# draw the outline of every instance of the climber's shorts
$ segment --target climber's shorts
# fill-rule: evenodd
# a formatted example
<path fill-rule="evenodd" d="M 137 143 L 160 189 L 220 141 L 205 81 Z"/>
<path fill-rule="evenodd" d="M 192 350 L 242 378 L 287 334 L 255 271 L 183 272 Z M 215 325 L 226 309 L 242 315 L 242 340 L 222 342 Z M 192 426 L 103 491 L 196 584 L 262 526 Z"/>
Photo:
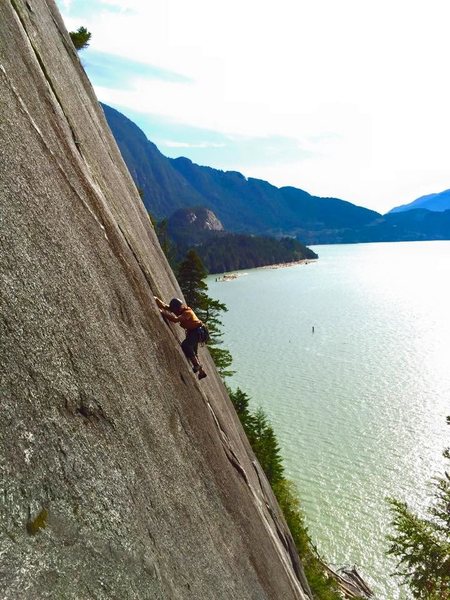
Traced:
<path fill-rule="evenodd" d="M 194 358 L 197 355 L 199 339 L 199 328 L 195 328 L 197 329 L 190 330 L 186 332 L 186 338 L 181 344 L 182 349 L 186 357 L 190 359 Z"/>

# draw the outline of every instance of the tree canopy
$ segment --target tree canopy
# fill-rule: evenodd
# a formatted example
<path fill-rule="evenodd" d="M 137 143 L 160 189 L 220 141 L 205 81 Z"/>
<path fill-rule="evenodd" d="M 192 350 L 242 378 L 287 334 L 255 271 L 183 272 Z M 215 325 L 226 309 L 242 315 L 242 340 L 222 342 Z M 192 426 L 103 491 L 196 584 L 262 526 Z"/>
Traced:
<path fill-rule="evenodd" d="M 69 34 L 75 47 L 77 51 L 84 49 L 88 47 L 92 35 L 85 27 L 81 26 L 75 31 L 69 32 Z"/>
<path fill-rule="evenodd" d="M 200 258 L 195 250 L 189 250 L 186 255 L 185 259 L 179 264 L 177 272 L 177 279 L 186 300 L 186 303 L 196 311 L 204 309 L 206 295 L 207 285 L 204 280 L 207 276 L 207 272 Z"/>
<path fill-rule="evenodd" d="M 220 347 L 222 344 L 222 323 L 220 320 L 220 314 L 227 311 L 226 305 L 208 296 L 207 291 L 207 283 L 203 280 L 207 277 L 207 272 L 200 258 L 195 250 L 189 250 L 185 258 L 179 265 L 177 271 L 177 279 L 182 290 L 187 303 L 194 310 L 198 316 L 207 326 L 209 331 L 210 337 L 208 344 L 209 351 L 219 373 L 222 378 L 231 376 L 233 372 L 230 368 L 232 363 L 232 357 L 229 351 Z"/>
<path fill-rule="evenodd" d="M 422 600 L 450 600 L 450 473 L 445 471 L 443 476 L 435 477 L 432 481 L 433 496 L 431 505 L 428 509 L 426 517 L 421 517 L 411 511 L 406 503 L 393 498 L 388 499 L 392 516 L 392 525 L 395 530 L 395 534 L 387 536 L 390 543 L 388 554 L 395 556 L 398 560 L 396 572 L 410 588 L 414 598 Z M 444 451 L 445 459 L 450 460 L 450 448 Z"/>

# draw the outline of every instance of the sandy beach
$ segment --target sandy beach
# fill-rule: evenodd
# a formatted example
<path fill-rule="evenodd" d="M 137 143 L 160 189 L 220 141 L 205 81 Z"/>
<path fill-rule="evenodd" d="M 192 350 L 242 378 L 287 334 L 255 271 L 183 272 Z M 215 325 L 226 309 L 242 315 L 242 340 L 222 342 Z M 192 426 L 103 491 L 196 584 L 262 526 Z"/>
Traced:
<path fill-rule="evenodd" d="M 279 263 L 257 267 L 254 267 L 253 270 L 258 269 L 275 269 L 291 267 L 292 266 L 312 263 L 317 261 L 319 259 L 300 259 L 300 260 L 289 262 Z M 226 273 L 221 276 L 216 277 L 216 282 L 221 282 L 232 281 L 242 276 L 247 274 L 247 271 L 239 271 L 235 272 Z"/>
<path fill-rule="evenodd" d="M 300 260 L 289 262 L 263 266 L 257 268 L 264 269 L 273 269 L 284 268 L 293 266 L 301 264 L 305 264 L 305 265 L 313 262 L 317 262 L 318 259 L 300 259 Z"/>

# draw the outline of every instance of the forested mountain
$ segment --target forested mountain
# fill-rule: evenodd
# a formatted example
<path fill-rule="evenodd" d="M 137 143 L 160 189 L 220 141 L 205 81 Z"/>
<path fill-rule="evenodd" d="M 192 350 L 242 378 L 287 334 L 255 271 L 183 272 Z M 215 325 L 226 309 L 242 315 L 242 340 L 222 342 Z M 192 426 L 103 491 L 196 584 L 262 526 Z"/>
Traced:
<path fill-rule="evenodd" d="M 412 216 L 410 210 L 403 212 L 393 212 L 383 215 L 340 199 L 316 197 L 303 190 L 292 187 L 278 188 L 263 180 L 246 177 L 238 172 L 220 170 L 195 164 L 187 158 L 170 159 L 162 155 L 154 144 L 148 140 L 138 127 L 118 111 L 103 105 L 106 117 L 129 169 L 141 193 L 146 208 L 158 219 L 170 216 L 176 209 L 197 206 L 203 206 L 211 209 L 229 232 L 269 235 L 277 237 L 293 236 L 306 244 L 337 243 L 437 239 L 450 239 L 450 230 L 447 214 L 443 212 L 425 215 L 420 212 Z"/>
<path fill-rule="evenodd" d="M 148 211 L 157 218 L 167 217 L 178 208 L 199 205 L 205 205 L 205 200 L 172 166 L 168 158 L 161 154 L 155 144 L 149 141 L 141 129 L 130 120 L 119 112 L 103 103 L 102 105 L 106 118 L 129 170 L 143 198 L 144 203 Z"/>
<path fill-rule="evenodd" d="M 286 238 L 277 239 L 272 237 L 244 234 L 237 234 L 224 231 L 223 226 L 211 210 L 200 207 L 195 208 L 179 209 L 168 219 L 157 225 L 157 231 L 160 236 L 161 241 L 177 260 L 181 260 L 189 249 L 194 247 L 209 273 L 215 273 L 252 268 L 281 263 L 288 263 L 301 260 L 318 258 L 317 254 L 294 238 Z M 171 242 L 167 245 L 166 235 L 170 238 Z"/>
<path fill-rule="evenodd" d="M 302 190 L 291 187 L 278 188 L 265 181 L 246 177 L 239 172 L 225 171 L 197 165 L 186 158 L 169 159 L 161 154 L 157 148 L 133 122 L 119 112 L 103 104 L 106 117 L 129 169 L 142 195 L 147 209 L 158 219 L 171 215 L 177 208 L 197 206 L 205 206 L 212 209 L 228 231 L 281 235 L 294 234 L 298 231 L 309 230 L 337 229 L 358 226 L 369 223 L 380 214 L 339 199 L 315 197 Z"/>
<path fill-rule="evenodd" d="M 446 240 L 450 239 L 450 209 L 443 212 L 438 212 L 422 209 L 417 209 L 396 213 L 389 213 L 374 222 L 369 226 L 352 233 L 361 242 L 384 241 L 409 241 L 432 240 Z M 343 241 L 353 241 L 353 239 L 344 240 Z"/>
<path fill-rule="evenodd" d="M 410 203 L 393 208 L 390 213 L 409 211 L 413 209 L 425 209 L 432 211 L 442 212 L 450 209 L 450 189 L 437 193 L 422 196 Z"/>
<path fill-rule="evenodd" d="M 195 249 L 210 273 L 218 273 L 284 263 L 290 263 L 295 261 L 317 259 L 318 255 L 295 239 L 289 238 L 278 239 L 262 236 L 253 236 L 242 234 L 228 234 L 215 238 L 210 238 Z"/>
<path fill-rule="evenodd" d="M 208 207 L 212 208 L 228 230 L 238 232 L 264 233 L 274 235 L 288 234 L 301 236 L 308 231 L 320 231 L 324 229 L 338 229 L 359 226 L 369 223 L 380 214 L 336 198 L 319 198 L 299 189 L 291 187 L 278 188 L 263 180 L 245 177 L 239 172 L 224 172 L 208 167 L 201 167 L 184 158 L 171 159 L 171 164 L 206 199 Z"/>

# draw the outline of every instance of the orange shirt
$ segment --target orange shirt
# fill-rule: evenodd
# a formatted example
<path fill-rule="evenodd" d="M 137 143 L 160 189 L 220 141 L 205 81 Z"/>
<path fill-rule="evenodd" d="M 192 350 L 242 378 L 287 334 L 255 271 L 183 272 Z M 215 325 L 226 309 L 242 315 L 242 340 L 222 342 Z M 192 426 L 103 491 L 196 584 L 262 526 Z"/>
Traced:
<path fill-rule="evenodd" d="M 170 313 L 166 313 L 167 318 L 171 321 L 179 323 L 181 327 L 189 331 L 197 328 L 202 325 L 202 321 L 196 316 L 193 310 L 189 307 L 183 306 L 181 314 L 178 316 L 173 315 Z"/>

